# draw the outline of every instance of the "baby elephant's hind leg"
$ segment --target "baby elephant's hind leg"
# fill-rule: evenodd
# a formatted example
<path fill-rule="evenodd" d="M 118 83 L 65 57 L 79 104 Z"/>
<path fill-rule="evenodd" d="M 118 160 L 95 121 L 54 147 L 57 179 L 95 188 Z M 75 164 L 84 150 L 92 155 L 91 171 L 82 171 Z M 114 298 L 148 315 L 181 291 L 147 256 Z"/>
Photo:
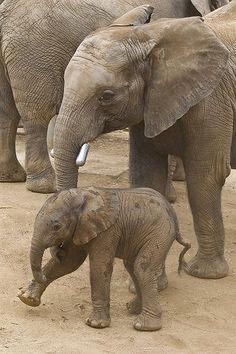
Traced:
<path fill-rule="evenodd" d="M 134 322 L 134 328 L 141 331 L 150 331 L 159 330 L 161 327 L 161 309 L 158 300 L 158 279 L 163 272 L 163 268 L 162 264 L 158 263 L 158 258 L 156 254 L 152 254 L 152 252 L 147 253 L 147 250 L 145 250 L 140 252 L 135 262 L 134 267 L 134 273 L 136 278 L 138 282 L 141 293 L 142 301 L 142 311 L 139 315 Z"/>
<path fill-rule="evenodd" d="M 141 313 L 142 307 L 142 303 L 141 294 L 138 282 L 134 274 L 134 264 L 129 262 L 125 260 L 124 263 L 126 269 L 130 275 L 133 287 L 134 287 L 134 292 L 132 293 L 136 294 L 133 299 L 129 301 L 126 305 L 127 309 L 128 309 L 129 313 L 133 314 L 137 314 Z"/>
<path fill-rule="evenodd" d="M 162 271 L 158 277 L 157 281 L 158 285 L 158 291 L 161 291 L 167 288 L 168 286 L 168 280 L 165 269 L 165 265 L 163 263 L 162 270 Z M 131 275 L 131 278 L 129 280 L 129 291 L 134 294 L 136 294 L 136 286 L 135 286 L 133 281 L 133 277 Z M 127 267 L 126 268 L 128 271 Z"/>

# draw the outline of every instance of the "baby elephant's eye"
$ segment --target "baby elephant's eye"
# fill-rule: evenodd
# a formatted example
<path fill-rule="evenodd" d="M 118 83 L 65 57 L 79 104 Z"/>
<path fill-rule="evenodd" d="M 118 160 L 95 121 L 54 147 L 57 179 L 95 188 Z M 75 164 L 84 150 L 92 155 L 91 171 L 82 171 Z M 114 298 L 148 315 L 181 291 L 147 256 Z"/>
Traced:
<path fill-rule="evenodd" d="M 53 231 L 58 231 L 62 226 L 62 224 L 58 222 L 56 222 L 54 223 L 52 229 L 53 227 Z"/>
<path fill-rule="evenodd" d="M 107 103 L 109 102 L 114 98 L 115 94 L 113 91 L 109 90 L 105 90 L 102 95 L 99 99 L 100 102 L 103 103 Z"/>

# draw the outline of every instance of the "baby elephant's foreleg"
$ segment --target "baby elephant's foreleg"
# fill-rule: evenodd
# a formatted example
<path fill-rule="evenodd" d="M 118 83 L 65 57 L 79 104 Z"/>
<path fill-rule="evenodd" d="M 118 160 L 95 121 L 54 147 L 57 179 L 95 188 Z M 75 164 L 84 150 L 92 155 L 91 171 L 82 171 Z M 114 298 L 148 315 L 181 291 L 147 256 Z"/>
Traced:
<path fill-rule="evenodd" d="M 104 328 L 110 326 L 110 285 L 113 267 L 114 254 L 110 251 L 111 247 L 107 249 L 109 250 L 102 253 L 100 249 L 94 251 L 90 258 L 90 272 L 91 292 L 92 304 L 93 308 L 92 312 L 87 319 L 86 322 L 87 325 L 96 328 Z"/>
<path fill-rule="evenodd" d="M 22 302 L 30 306 L 36 307 L 40 305 L 41 301 L 41 297 L 43 293 L 50 283 L 56 279 L 57 279 L 76 270 L 84 261 L 87 255 L 83 250 L 79 250 L 74 244 L 70 243 L 71 244 L 65 244 L 61 250 L 57 250 L 54 248 L 52 252 L 53 256 L 46 264 L 43 268 L 43 273 L 46 277 L 47 281 L 44 283 L 39 283 L 34 280 L 30 282 L 26 289 L 21 290 L 20 294 L 18 296 Z"/>

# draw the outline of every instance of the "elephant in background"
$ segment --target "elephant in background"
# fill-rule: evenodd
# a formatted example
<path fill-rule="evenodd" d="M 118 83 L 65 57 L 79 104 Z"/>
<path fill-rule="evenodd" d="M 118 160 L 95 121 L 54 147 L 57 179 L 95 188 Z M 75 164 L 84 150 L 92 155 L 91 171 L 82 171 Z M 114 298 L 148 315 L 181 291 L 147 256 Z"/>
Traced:
<path fill-rule="evenodd" d="M 165 270 L 165 259 L 174 239 L 184 246 L 179 258 L 179 267 L 185 266 L 184 255 L 191 246 L 184 242 L 180 234 L 176 214 L 171 206 L 162 195 L 155 191 L 147 188 L 133 189 L 110 189 L 90 188 L 85 190 L 73 189 L 59 192 L 49 198 L 45 203 L 36 217 L 31 247 L 31 266 L 34 278 L 26 290 L 22 291 L 19 297 L 26 304 L 32 306 L 38 306 L 43 292 L 52 281 L 77 269 L 89 255 L 90 266 L 91 294 L 93 305 L 93 311 L 86 322 L 90 327 L 103 328 L 110 325 L 110 286 L 114 257 L 123 258 L 124 264 L 134 282 L 136 289 L 136 296 L 127 306 L 130 313 L 139 315 L 133 323 L 136 330 L 157 330 L 161 328 L 161 311 L 158 299 L 158 290 L 167 286 L 167 280 Z M 42 259 L 44 251 L 47 247 L 51 247 L 52 258 L 42 270 Z"/>
<path fill-rule="evenodd" d="M 37 192 L 47 193 L 55 190 L 55 175 L 49 159 L 46 141 L 47 129 L 50 120 L 58 114 L 63 95 L 64 71 L 69 61 L 84 38 L 91 32 L 100 27 L 108 25 L 124 13 L 143 3 L 143 0 L 132 0 L 128 2 L 124 0 L 107 0 L 100 2 L 96 0 L 5 0 L 0 9 L 1 46 L 0 57 L 0 182 L 17 182 L 26 180 L 27 189 Z M 204 0 L 150 0 L 149 3 L 156 8 L 154 18 L 167 17 L 183 17 L 204 14 L 228 1 Z M 17 160 L 15 149 L 15 141 L 17 126 L 21 116 L 26 134 L 26 160 L 25 165 L 26 173 Z M 149 14 L 141 11 L 136 23 L 143 23 L 149 19 Z"/>
<path fill-rule="evenodd" d="M 54 155 L 58 189 L 72 188 L 77 185 L 78 170 L 75 166 L 75 159 L 83 143 L 93 140 L 101 134 L 130 126 L 130 179 L 133 187 L 146 186 L 155 189 L 164 194 L 166 185 L 168 154 L 181 156 L 184 164 L 190 206 L 192 211 L 195 231 L 198 242 L 198 250 L 196 256 L 188 263 L 188 273 L 194 276 L 205 278 L 220 278 L 228 275 L 228 265 L 224 256 L 224 229 L 221 208 L 221 190 L 230 171 L 230 166 L 236 167 L 235 129 L 236 55 L 235 39 L 236 35 L 236 2 L 231 3 L 202 18 L 164 19 L 137 26 L 131 26 L 130 13 L 116 20 L 113 25 L 102 29 L 87 37 L 78 48 L 66 69 L 64 96 L 55 127 Z M 136 14 L 139 18 L 139 8 Z"/>

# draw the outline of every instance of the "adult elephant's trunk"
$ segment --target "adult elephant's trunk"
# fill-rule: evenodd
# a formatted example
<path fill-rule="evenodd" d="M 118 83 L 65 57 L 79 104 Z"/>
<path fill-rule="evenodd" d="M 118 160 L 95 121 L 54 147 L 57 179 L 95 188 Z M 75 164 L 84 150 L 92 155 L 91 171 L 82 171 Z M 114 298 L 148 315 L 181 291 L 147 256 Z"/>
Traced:
<path fill-rule="evenodd" d="M 45 249 L 45 247 L 43 244 L 35 234 L 34 236 L 31 243 L 30 257 L 31 269 L 35 280 L 39 283 L 44 283 L 46 282 L 46 278 L 43 273 L 42 270 L 42 260 Z"/>
<path fill-rule="evenodd" d="M 76 165 L 76 159 L 82 145 L 87 142 L 93 139 L 102 132 L 102 128 L 93 123 L 91 112 L 80 111 L 75 109 L 74 105 L 67 105 L 63 102 L 56 122 L 54 138 L 54 159 L 57 182 L 57 189 L 60 190 L 73 188 L 77 188 L 78 172 L 78 168 Z M 78 101 L 77 104 L 79 106 Z"/>
<path fill-rule="evenodd" d="M 57 189 L 60 190 L 73 188 L 77 188 L 78 173 L 78 169 L 76 165 L 76 158 L 79 152 L 81 144 L 79 142 L 79 135 L 77 138 L 75 135 L 70 129 L 59 123 L 56 123 L 55 131 L 54 146 L 54 161 L 56 174 L 57 184 Z"/>

